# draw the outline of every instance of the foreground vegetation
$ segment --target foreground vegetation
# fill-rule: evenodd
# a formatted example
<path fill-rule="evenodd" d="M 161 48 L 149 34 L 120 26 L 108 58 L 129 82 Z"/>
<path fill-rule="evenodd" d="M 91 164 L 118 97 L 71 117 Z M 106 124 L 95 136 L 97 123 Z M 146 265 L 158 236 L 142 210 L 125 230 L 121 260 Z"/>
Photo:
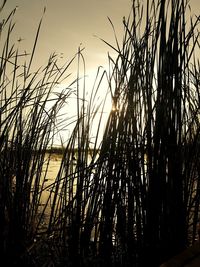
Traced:
<path fill-rule="evenodd" d="M 124 37 L 121 45 L 116 41 L 116 46 L 108 44 L 118 53 L 116 61 L 109 57 L 110 72 L 101 74 L 98 70 L 90 100 L 86 102 L 86 87 L 80 87 L 79 77 L 72 83 L 76 85 L 76 93 L 71 88 L 54 95 L 54 88 L 66 78 L 68 69 L 75 59 L 84 64 L 83 54 L 80 50 L 70 62 L 59 68 L 56 55 L 51 55 L 46 67 L 35 72 L 30 72 L 41 25 L 40 21 L 30 60 L 20 67 L 21 54 L 10 42 L 13 26 L 12 20 L 15 10 L 3 24 L 2 31 L 8 29 L 0 60 L 0 154 L 0 250 L 2 262 L 9 266 L 156 266 L 195 242 L 199 217 L 200 163 L 199 146 L 200 120 L 199 61 L 197 57 L 199 46 L 198 17 L 190 20 L 186 19 L 188 8 L 185 0 L 162 1 L 148 1 L 144 10 L 138 1 L 134 1 L 131 15 L 124 21 Z M 54 139 L 60 125 L 67 124 L 65 117 L 60 119 L 59 112 L 70 96 L 75 93 L 77 98 L 77 116 L 75 126 L 66 146 L 62 148 L 62 162 L 54 182 L 47 185 L 49 167 Z M 107 121 L 103 137 L 99 146 L 99 137 L 105 101 L 100 105 L 94 105 L 103 78 L 107 79 L 113 106 Z M 91 130 L 96 114 L 100 114 L 95 140 L 91 140 Z M 47 111 L 47 103 L 52 102 L 51 108 Z"/>

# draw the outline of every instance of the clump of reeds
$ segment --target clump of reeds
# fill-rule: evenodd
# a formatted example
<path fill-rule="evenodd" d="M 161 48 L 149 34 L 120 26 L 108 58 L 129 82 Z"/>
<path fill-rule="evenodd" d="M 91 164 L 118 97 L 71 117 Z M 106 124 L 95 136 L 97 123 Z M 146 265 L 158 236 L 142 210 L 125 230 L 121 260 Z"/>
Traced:
<path fill-rule="evenodd" d="M 0 226 L 2 230 L 0 238 L 1 250 L 6 260 L 10 254 L 14 255 L 12 264 L 19 263 L 21 259 L 28 257 L 30 266 L 156 266 L 196 241 L 199 211 L 199 72 L 199 62 L 195 55 L 199 46 L 197 26 L 200 18 L 188 23 L 186 18 L 187 4 L 185 0 L 148 1 L 144 9 L 139 1 L 133 1 L 132 12 L 128 18 L 124 20 L 124 35 L 122 45 L 117 42 L 117 46 L 110 45 L 118 54 L 116 61 L 109 57 L 110 72 L 101 74 L 99 69 L 90 99 L 86 102 L 86 87 L 85 82 L 80 86 L 79 67 L 82 61 L 85 70 L 85 64 L 82 51 L 78 51 L 78 72 L 76 84 L 77 108 L 76 124 L 67 144 L 63 151 L 63 157 L 59 172 L 53 183 L 45 186 L 47 170 L 43 173 L 45 151 L 53 144 L 56 116 L 65 99 L 62 93 L 48 113 L 45 108 L 54 85 L 59 82 L 66 69 L 58 69 L 53 55 L 38 81 L 38 73 L 30 74 L 30 68 L 35 50 L 35 45 L 28 65 L 24 67 L 22 83 L 18 84 L 18 52 L 9 47 L 9 38 L 12 27 L 10 23 L 5 47 L 2 53 L 0 79 L 1 84 L 0 147 L 2 156 L 0 163 L 0 203 L 1 207 Z M 104 105 L 95 104 L 97 93 L 105 76 L 107 78 L 113 106 L 109 116 L 100 147 L 98 142 Z M 91 144 L 91 129 L 96 113 L 101 113 L 96 138 Z M 10 63 L 13 68 L 10 84 L 6 81 L 6 68 Z M 50 192 L 45 204 L 41 207 L 41 195 L 47 188 Z M 41 228 L 48 207 L 48 216 L 45 220 L 46 226 Z M 7 87 L 12 88 L 7 95 Z"/>
<path fill-rule="evenodd" d="M 122 266 L 145 266 L 149 264 L 157 267 L 161 262 L 178 253 L 196 239 L 196 226 L 199 208 L 199 86 L 197 81 L 199 72 L 195 52 L 199 36 L 196 28 L 199 21 L 198 17 L 188 25 L 186 17 L 187 6 L 186 1 L 147 1 L 145 23 L 143 27 L 143 9 L 139 1 L 133 1 L 132 16 L 123 22 L 125 31 L 122 47 L 117 46 L 118 56 L 117 60 L 113 62 L 113 72 L 111 78 L 115 85 L 111 88 L 113 96 L 113 109 L 108 120 L 107 127 L 103 139 L 100 156 L 105 159 L 99 167 L 99 178 L 101 202 L 101 209 L 99 227 L 99 254 L 106 264 L 118 264 Z M 191 226 L 194 231 L 191 235 Z"/>
<path fill-rule="evenodd" d="M 19 52 L 17 47 L 11 43 L 10 39 L 14 28 L 14 24 L 12 20 L 15 12 L 15 9 L 1 25 L 1 33 L 5 37 L 5 41 L 2 47 L 0 62 L 0 152 L 1 154 L 0 163 L 0 253 L 2 262 L 7 266 L 24 265 L 26 260 L 26 266 L 37 264 L 37 257 L 33 260 L 29 255 L 31 250 L 40 242 L 41 233 L 45 231 L 45 212 L 49 204 L 49 197 L 44 203 L 43 196 L 44 188 L 48 180 L 47 173 L 51 156 L 50 152 L 47 158 L 46 150 L 51 151 L 51 148 L 54 143 L 54 137 L 59 126 L 57 117 L 58 113 L 72 92 L 72 90 L 66 89 L 61 92 L 54 95 L 54 89 L 59 83 L 65 79 L 66 72 L 73 60 L 61 67 L 59 67 L 55 53 L 51 55 L 46 66 L 33 72 L 31 67 L 35 52 L 42 20 L 40 21 L 30 56 Z"/>
<path fill-rule="evenodd" d="M 186 23 L 187 2 L 176 0 L 172 1 L 147 1 L 145 23 L 142 18 L 144 10 L 139 1 L 133 1 L 132 13 L 128 19 L 124 21 L 124 38 L 121 48 L 117 41 L 115 51 L 119 52 L 116 60 L 109 58 L 111 70 L 108 80 L 113 101 L 113 107 L 108 119 L 100 150 L 98 160 L 88 162 L 88 126 L 85 120 L 84 112 L 78 117 L 77 125 L 67 148 L 62 168 L 64 181 L 60 190 L 60 197 L 56 196 L 58 219 L 52 209 L 52 219 L 55 223 L 50 225 L 49 230 L 53 231 L 52 225 L 60 231 L 57 237 L 63 250 L 63 260 L 75 266 L 87 266 L 87 264 L 122 266 L 157 266 L 165 260 L 176 254 L 195 241 L 197 231 L 196 227 L 198 219 L 199 205 L 199 84 L 199 65 L 195 56 L 195 48 L 198 43 L 198 33 L 196 29 L 199 19 Z M 70 169 L 71 153 L 77 144 L 74 140 L 78 140 L 78 152 L 76 169 Z M 55 186 L 58 193 L 60 183 Z M 63 181 L 59 175 L 58 180 Z"/>

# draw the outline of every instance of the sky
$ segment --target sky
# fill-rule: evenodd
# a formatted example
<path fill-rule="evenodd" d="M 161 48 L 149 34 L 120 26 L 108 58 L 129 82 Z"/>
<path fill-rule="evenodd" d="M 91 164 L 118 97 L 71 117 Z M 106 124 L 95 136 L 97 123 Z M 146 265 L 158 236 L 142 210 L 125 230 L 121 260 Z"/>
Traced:
<path fill-rule="evenodd" d="M 52 52 L 57 52 L 60 62 L 65 62 L 70 60 L 77 51 L 79 46 L 85 48 L 83 54 L 85 58 L 87 78 L 87 82 L 93 84 L 94 77 L 98 66 L 103 66 L 106 70 L 108 67 L 107 52 L 114 56 L 114 51 L 99 39 L 101 38 L 115 46 L 115 40 L 113 30 L 109 21 L 108 17 L 110 18 L 115 28 L 119 41 L 123 34 L 123 16 L 128 17 L 131 10 L 131 6 L 132 0 L 8 0 L 0 17 L 0 21 L 17 6 L 17 10 L 14 19 L 16 23 L 14 33 L 12 34 L 13 42 L 19 46 L 21 51 L 30 52 L 32 47 L 39 22 L 43 14 L 44 7 L 46 7 L 46 11 L 44 15 L 35 57 L 34 56 L 33 67 L 37 68 L 46 64 L 49 56 Z M 200 14 L 200 0 L 190 0 L 190 4 L 192 9 L 192 13 Z M 74 74 L 77 70 L 77 65 L 74 65 Z M 102 96 L 104 97 L 106 92 L 102 90 Z M 0 0 L 0 4 L 4 1 Z M 17 42 L 20 38 L 21 42 Z M 140 0 L 145 3 L 145 0 Z"/>
<path fill-rule="evenodd" d="M 34 64 L 38 66 L 42 65 L 47 61 L 48 57 L 52 52 L 56 52 L 60 57 L 61 61 L 69 60 L 77 51 L 80 45 L 85 48 L 84 53 L 86 64 L 87 72 L 93 74 L 97 67 L 101 65 L 106 67 L 107 63 L 107 52 L 111 54 L 115 52 L 99 39 L 100 37 L 111 44 L 115 44 L 113 31 L 107 17 L 111 19 L 114 25 L 119 41 L 123 34 L 123 25 L 122 21 L 124 16 L 127 18 L 131 10 L 131 6 L 132 0 L 7 0 L 4 11 L 1 15 L 2 18 L 17 6 L 18 8 L 15 17 L 16 25 L 14 33 L 14 43 L 19 39 L 23 40 L 19 43 L 21 50 L 30 51 L 32 46 L 35 35 L 44 7 L 46 7 L 46 12 L 44 16 L 37 49 L 36 59 Z M 192 11 L 199 15 L 200 11 L 200 0 L 190 0 Z M 147 0 L 141 0 L 144 4 Z M 4 0 L 0 0 L 1 4 Z"/>
<path fill-rule="evenodd" d="M 44 14 L 37 47 L 32 66 L 33 71 L 46 64 L 49 56 L 52 52 L 58 53 L 59 62 L 64 63 L 70 60 L 78 50 L 79 46 L 84 49 L 83 53 L 86 64 L 86 73 L 87 75 L 86 82 L 88 86 L 86 90 L 90 91 L 92 87 L 98 66 L 102 66 L 106 69 L 108 65 L 107 55 L 108 51 L 111 55 L 115 52 L 99 39 L 103 39 L 115 46 L 114 32 L 108 18 L 109 17 L 115 26 L 116 32 L 120 39 L 122 35 L 123 25 L 122 21 L 124 16 L 127 16 L 131 10 L 131 0 L 42 0 L 7 0 L 6 4 L 1 15 L 0 20 L 4 19 L 16 6 L 17 8 L 13 21 L 16 23 L 14 31 L 12 34 L 12 41 L 18 46 L 20 51 L 25 51 L 28 53 L 31 51 L 39 22 L 43 14 L 44 6 L 46 10 Z M 72 100 L 68 108 L 72 117 L 76 112 L 76 102 Z M 76 77 L 77 65 L 73 63 L 71 71 L 73 72 Z M 100 92 L 104 98 L 107 88 Z M 111 106 L 110 101 L 106 108 L 109 110 Z M 0 0 L 0 4 L 4 1 Z"/>
<path fill-rule="evenodd" d="M 46 12 L 44 16 L 37 50 L 38 57 L 37 60 L 37 64 L 42 64 L 48 57 L 51 52 L 56 52 L 61 55 L 64 59 L 69 58 L 75 54 L 80 44 L 85 48 L 84 54 L 86 61 L 87 69 L 93 69 L 99 65 L 104 65 L 107 61 L 106 53 L 110 50 L 99 38 L 102 38 L 113 44 L 115 42 L 112 28 L 107 17 L 110 18 L 115 26 L 118 36 L 121 36 L 123 28 L 122 22 L 123 16 L 128 16 L 131 9 L 131 0 L 45 0 L 7 0 L 4 12 L 6 14 L 17 6 L 18 8 L 15 17 L 16 24 L 15 31 L 15 40 L 22 39 L 20 46 L 26 48 L 27 51 L 32 45 L 39 21 L 42 15 L 44 7 L 46 7 Z"/>

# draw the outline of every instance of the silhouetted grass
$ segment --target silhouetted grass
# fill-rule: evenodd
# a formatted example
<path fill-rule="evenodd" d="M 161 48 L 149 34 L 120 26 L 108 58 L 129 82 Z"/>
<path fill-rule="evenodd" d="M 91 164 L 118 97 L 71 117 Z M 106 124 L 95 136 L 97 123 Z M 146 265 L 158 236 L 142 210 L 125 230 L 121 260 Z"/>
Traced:
<path fill-rule="evenodd" d="M 69 197 L 63 206 L 67 212 L 64 216 L 65 225 L 62 229 L 62 235 L 65 249 L 64 258 L 74 266 L 87 266 L 87 264 L 122 266 L 157 266 L 165 260 L 176 254 L 195 241 L 197 231 L 196 227 L 198 219 L 199 203 L 199 103 L 197 99 L 199 95 L 199 86 L 196 78 L 199 72 L 196 59 L 192 65 L 192 55 L 199 36 L 195 29 L 199 20 L 186 24 L 186 17 L 187 6 L 185 1 L 154 1 L 147 3 L 145 20 L 147 25 L 143 26 L 143 10 L 139 2 L 133 2 L 132 13 L 128 19 L 124 21 L 124 38 L 121 48 L 117 41 L 117 48 L 112 47 L 118 52 L 118 57 L 115 61 L 110 58 L 110 74 L 108 81 L 113 101 L 113 108 L 108 119 L 102 142 L 99 156 L 96 162 L 88 165 L 88 154 L 79 152 L 76 170 L 73 177 L 66 173 L 68 185 L 64 195 Z M 77 135 L 79 146 L 87 151 L 87 132 L 83 131 L 83 115 L 78 118 Z M 74 180 L 76 185 L 74 195 Z M 73 146 L 77 144 L 73 140 Z"/>
<path fill-rule="evenodd" d="M 198 186 L 199 168 L 199 103 L 196 98 L 199 94 L 199 86 L 194 86 L 193 79 L 198 72 L 198 67 L 192 63 L 191 56 L 199 36 L 195 29 L 199 19 L 187 26 L 185 16 L 186 8 L 185 1 L 161 1 L 157 5 L 155 0 L 148 3 L 146 13 L 146 26 L 142 35 L 142 6 L 134 4 L 132 17 L 124 22 L 125 31 L 123 44 L 119 51 L 119 57 L 114 63 L 114 73 L 112 78 L 116 82 L 113 91 L 113 105 L 115 109 L 110 115 L 104 136 L 100 156 L 106 155 L 106 159 L 100 167 L 100 175 L 99 179 L 103 181 L 103 191 L 99 239 L 99 254 L 109 264 L 115 263 L 121 266 L 131 266 L 135 264 L 139 266 L 158 266 L 161 262 L 178 253 L 195 240 L 199 206 L 199 191 Z M 193 226 L 193 234 L 189 233 Z"/>
<path fill-rule="evenodd" d="M 47 66 L 40 72 L 31 75 L 30 71 L 39 33 L 40 23 L 32 53 L 22 75 L 22 83 L 17 82 L 20 75 L 18 71 L 18 52 L 9 43 L 12 25 L 8 26 L 8 35 L 2 52 L 0 78 L 1 90 L 0 139 L 1 159 L 0 202 L 1 252 L 6 260 L 10 260 L 9 255 L 13 255 L 12 265 L 26 262 L 27 266 L 158 266 L 164 261 L 194 243 L 197 237 L 197 226 L 199 222 L 199 99 L 199 62 L 196 54 L 199 48 L 198 17 L 190 20 L 186 19 L 188 6 L 185 0 L 148 1 L 144 8 L 139 1 L 133 1 L 132 12 L 128 18 L 123 20 L 124 30 L 123 43 L 119 44 L 116 36 L 116 46 L 106 43 L 118 53 L 116 60 L 108 57 L 110 69 L 108 73 L 101 73 L 99 67 L 90 99 L 86 101 L 86 87 L 85 80 L 80 84 L 80 66 L 85 74 L 85 62 L 80 48 L 77 54 L 78 65 L 76 85 L 77 109 L 76 124 L 66 146 L 62 146 L 63 157 L 59 171 L 52 184 L 46 184 L 48 167 L 50 163 L 51 154 L 55 150 L 52 146 L 57 114 L 71 91 L 60 93 L 49 112 L 45 109 L 54 85 L 58 84 L 71 62 L 64 70 L 57 68 L 56 57 L 52 55 Z M 106 77 L 112 100 L 112 109 L 109 115 L 102 140 L 99 146 L 100 131 L 104 109 L 105 99 L 98 105 L 97 98 L 102 82 Z M 96 114 L 100 114 L 95 141 L 91 142 L 91 132 Z M 6 69 L 10 63 L 13 68 L 10 84 L 7 80 Z M 42 195 L 47 189 L 49 193 L 46 202 L 42 202 Z M 50 153 L 44 173 L 45 151 Z"/>
<path fill-rule="evenodd" d="M 41 201 L 43 192 L 47 179 L 47 172 L 51 155 L 45 159 L 45 152 L 52 147 L 57 129 L 56 117 L 59 111 L 72 91 L 67 90 L 62 92 L 53 99 L 52 98 L 53 89 L 60 83 L 72 61 L 62 68 L 58 67 L 56 55 L 51 55 L 46 66 L 42 69 L 35 72 L 31 73 L 31 67 L 35 52 L 42 20 L 40 21 L 31 53 L 29 59 L 25 58 L 25 62 L 23 66 L 21 58 L 26 56 L 19 53 L 17 48 L 9 42 L 14 26 L 12 20 L 15 9 L 2 24 L 2 34 L 7 31 L 5 43 L 2 49 L 0 60 L 0 149 L 1 153 L 0 164 L 0 248 L 2 262 L 7 266 L 13 266 L 23 264 L 21 261 L 25 255 L 29 255 L 29 250 L 37 244 L 38 235 L 42 230 L 45 219 L 45 210 L 48 204 Z M 48 102 L 52 101 L 51 108 L 48 108 Z M 44 168 L 45 161 L 47 166 Z"/>
<path fill-rule="evenodd" d="M 178 253 L 195 240 L 199 206 L 199 167 L 199 102 L 196 98 L 199 94 L 199 86 L 194 86 L 193 80 L 198 71 L 197 63 L 192 65 L 191 57 L 199 35 L 194 29 L 200 19 L 186 26 L 185 12 L 187 7 L 185 1 L 160 1 L 158 5 L 154 0 L 151 4 L 147 1 L 146 25 L 142 34 L 142 7 L 134 1 L 132 17 L 124 22 L 125 31 L 123 44 L 119 51 L 118 59 L 114 62 L 112 79 L 115 85 L 111 88 L 113 96 L 113 112 L 111 112 L 103 139 L 100 156 L 105 157 L 105 160 L 98 171 L 102 186 L 99 193 L 102 197 L 102 207 L 99 226 L 99 253 L 105 264 L 118 264 L 122 266 L 131 266 L 135 264 L 139 266 L 158 266 L 161 262 Z M 194 231 L 191 235 L 191 225 Z"/>

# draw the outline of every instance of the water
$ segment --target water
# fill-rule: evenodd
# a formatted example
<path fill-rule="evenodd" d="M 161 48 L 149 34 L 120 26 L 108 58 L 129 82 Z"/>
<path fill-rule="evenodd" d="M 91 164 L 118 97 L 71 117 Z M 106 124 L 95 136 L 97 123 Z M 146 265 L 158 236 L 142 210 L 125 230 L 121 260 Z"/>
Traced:
<path fill-rule="evenodd" d="M 61 165 L 62 159 L 62 155 L 58 154 L 52 154 L 50 158 L 49 164 L 45 178 L 41 179 L 41 184 L 44 180 L 43 190 L 44 189 L 41 196 L 41 208 L 42 210 L 48 200 L 48 204 L 46 209 L 45 210 L 45 215 L 47 218 L 50 213 L 50 210 L 52 202 L 52 198 L 53 194 L 51 194 L 52 186 L 50 185 L 54 184 L 55 181 Z M 49 154 L 46 154 L 45 157 L 45 162 L 43 166 L 43 174 L 44 176 L 47 166 L 47 165 Z M 50 193 L 51 195 L 51 199 L 49 199 Z"/>

